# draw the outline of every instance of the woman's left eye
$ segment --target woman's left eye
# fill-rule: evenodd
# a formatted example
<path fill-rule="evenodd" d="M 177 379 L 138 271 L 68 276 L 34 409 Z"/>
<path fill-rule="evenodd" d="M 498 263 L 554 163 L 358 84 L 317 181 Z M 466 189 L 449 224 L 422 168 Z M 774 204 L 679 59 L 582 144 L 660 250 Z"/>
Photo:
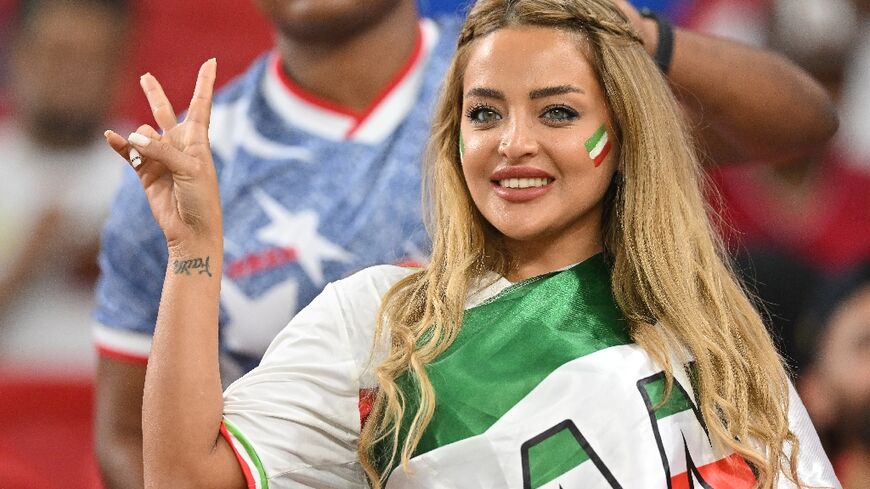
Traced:
<path fill-rule="evenodd" d="M 575 119 L 579 116 L 578 112 L 568 107 L 562 106 L 555 106 L 551 107 L 547 107 L 540 116 L 550 122 L 567 122 Z"/>

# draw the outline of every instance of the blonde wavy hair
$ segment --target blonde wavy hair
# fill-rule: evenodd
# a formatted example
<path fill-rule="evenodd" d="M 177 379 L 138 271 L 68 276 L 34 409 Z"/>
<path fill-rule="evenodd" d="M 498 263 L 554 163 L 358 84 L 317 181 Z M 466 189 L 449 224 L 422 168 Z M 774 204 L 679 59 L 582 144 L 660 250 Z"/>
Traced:
<path fill-rule="evenodd" d="M 499 233 L 484 219 L 472 201 L 460 167 L 458 139 L 462 114 L 464 68 L 477 40 L 503 27 L 542 26 L 578 33 L 578 52 L 587 56 L 605 92 L 620 147 L 618 168 L 605 199 L 602 233 L 606 254 L 612 265 L 612 289 L 617 303 L 628 321 L 633 339 L 665 370 L 669 393 L 675 366 L 670 362 L 675 352 L 688 352 L 695 361 L 700 408 L 713 441 L 743 456 L 757 471 L 759 488 L 773 488 L 781 473 L 796 483 L 798 440 L 788 427 L 789 383 L 783 364 L 756 310 L 734 277 L 710 223 L 700 187 L 701 172 L 696 152 L 673 94 L 625 15 L 609 0 L 480 0 L 473 6 L 462 29 L 434 119 L 424 182 L 433 247 L 430 265 L 396 283 L 386 295 L 381 306 L 376 338 L 389 337 L 389 353 L 376 370 L 379 387 L 376 400 L 359 442 L 359 459 L 373 487 L 380 488 L 397 462 L 406 467 L 435 411 L 436 397 L 425 366 L 447 349 L 459 334 L 468 289 L 489 270 L 504 275 L 511 267 L 511 258 L 502 247 Z M 408 400 L 396 380 L 407 373 L 418 391 L 418 406 L 408 426 L 402 426 Z"/>

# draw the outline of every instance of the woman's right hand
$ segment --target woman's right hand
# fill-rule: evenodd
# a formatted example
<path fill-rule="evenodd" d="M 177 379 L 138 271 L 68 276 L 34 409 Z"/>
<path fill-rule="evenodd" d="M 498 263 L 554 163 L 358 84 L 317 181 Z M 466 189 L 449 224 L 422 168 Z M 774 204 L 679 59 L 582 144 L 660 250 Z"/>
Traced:
<path fill-rule="evenodd" d="M 222 245 L 222 216 L 216 174 L 209 145 L 208 130 L 217 61 L 210 59 L 201 66 L 187 114 L 183 121 L 178 121 L 171 105 L 156 78 L 149 74 L 142 76 L 140 82 L 162 134 L 149 125 L 142 125 L 127 139 L 111 131 L 106 131 L 107 141 L 114 150 L 129 161 L 133 148 L 141 155 L 141 162 L 131 163 L 138 175 L 155 219 L 165 235 L 171 254 L 174 250 L 184 254 L 187 248 Z"/>

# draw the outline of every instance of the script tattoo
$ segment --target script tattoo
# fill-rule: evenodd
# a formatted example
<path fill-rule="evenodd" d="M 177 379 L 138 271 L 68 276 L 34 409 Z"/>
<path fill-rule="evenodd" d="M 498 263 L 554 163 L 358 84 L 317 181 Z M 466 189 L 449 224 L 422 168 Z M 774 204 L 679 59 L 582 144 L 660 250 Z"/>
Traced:
<path fill-rule="evenodd" d="M 199 275 L 205 273 L 211 278 L 212 274 L 209 267 L 209 261 L 210 257 L 206 256 L 205 259 L 199 258 L 192 259 L 181 261 L 175 260 L 173 263 L 174 274 L 182 274 L 191 275 L 191 270 L 198 270 Z"/>

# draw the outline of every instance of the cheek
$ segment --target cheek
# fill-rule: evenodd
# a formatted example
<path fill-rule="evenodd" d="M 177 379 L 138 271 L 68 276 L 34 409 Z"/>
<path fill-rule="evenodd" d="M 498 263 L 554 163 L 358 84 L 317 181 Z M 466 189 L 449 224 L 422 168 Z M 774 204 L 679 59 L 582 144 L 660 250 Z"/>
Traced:
<path fill-rule="evenodd" d="M 488 182 L 489 173 L 491 173 L 496 162 L 492 157 L 497 155 L 498 138 L 494 135 L 494 131 L 476 131 L 464 128 L 461 137 L 463 173 L 469 185 L 473 185 L 473 181 L 485 177 Z"/>
<path fill-rule="evenodd" d="M 584 178 L 606 178 L 611 174 L 618 160 L 618 148 L 605 135 L 596 139 L 592 135 L 596 132 L 590 129 L 583 131 L 573 131 L 569 134 L 565 134 L 551 140 L 547 146 L 547 151 L 553 160 L 557 162 L 560 171 L 565 172 L 566 176 L 571 175 L 575 176 L 580 175 Z"/>
<path fill-rule="evenodd" d="M 589 135 L 584 138 L 583 145 L 583 150 L 585 154 L 589 159 L 594 167 L 598 168 L 608 160 L 614 146 L 614 142 L 611 137 L 611 132 L 606 124 L 601 124 L 591 130 Z"/>

